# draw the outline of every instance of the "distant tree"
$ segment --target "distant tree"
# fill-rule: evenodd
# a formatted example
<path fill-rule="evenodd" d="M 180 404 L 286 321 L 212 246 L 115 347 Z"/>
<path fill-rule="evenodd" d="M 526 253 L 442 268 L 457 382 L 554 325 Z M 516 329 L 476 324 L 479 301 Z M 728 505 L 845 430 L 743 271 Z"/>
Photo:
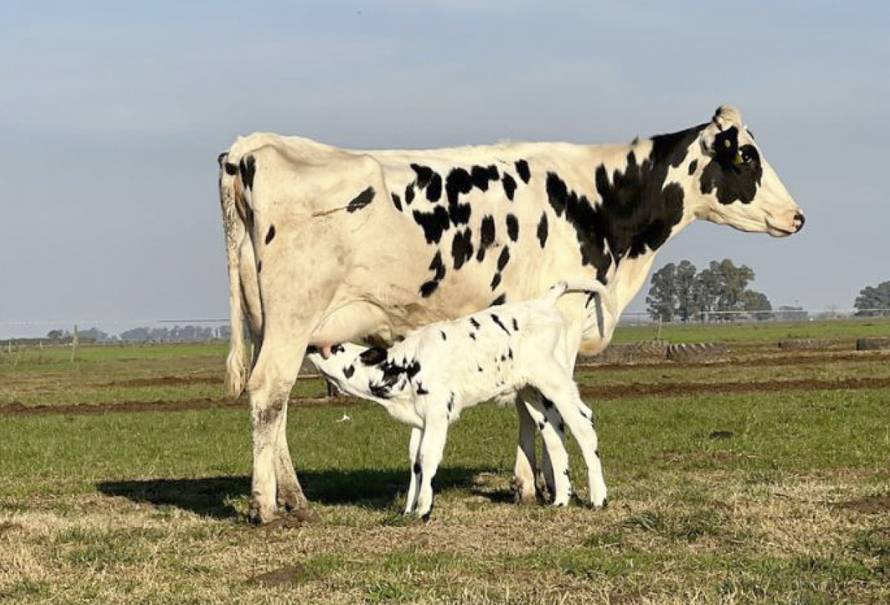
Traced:
<path fill-rule="evenodd" d="M 47 338 L 51 340 L 61 340 L 66 337 L 66 332 L 60 329 L 52 329 L 47 334 Z"/>
<path fill-rule="evenodd" d="M 718 263 L 711 261 L 709 268 L 703 270 L 696 275 L 693 286 L 693 295 L 694 307 L 702 319 L 714 319 L 712 312 L 716 310 L 721 288 L 721 280 L 718 268 Z"/>
<path fill-rule="evenodd" d="M 856 316 L 877 316 L 890 314 L 886 310 L 890 309 L 890 281 L 885 281 L 874 287 L 867 286 L 861 290 L 859 296 L 855 299 L 854 306 L 857 309 Z"/>
<path fill-rule="evenodd" d="M 742 296 L 742 303 L 745 311 L 751 312 L 751 316 L 759 320 L 769 319 L 771 315 L 772 306 L 767 296 L 763 293 L 751 290 L 746 290 Z"/>
<path fill-rule="evenodd" d="M 696 302 L 696 287 L 695 283 L 697 270 L 694 264 L 687 260 L 683 260 L 677 265 L 674 278 L 675 284 L 677 307 L 677 315 L 682 321 L 686 321 L 698 314 L 698 310 Z"/>
<path fill-rule="evenodd" d="M 646 300 L 648 306 L 647 311 L 653 319 L 669 322 L 673 319 L 676 313 L 677 299 L 676 280 L 676 264 L 668 263 L 652 275 L 650 288 Z"/>

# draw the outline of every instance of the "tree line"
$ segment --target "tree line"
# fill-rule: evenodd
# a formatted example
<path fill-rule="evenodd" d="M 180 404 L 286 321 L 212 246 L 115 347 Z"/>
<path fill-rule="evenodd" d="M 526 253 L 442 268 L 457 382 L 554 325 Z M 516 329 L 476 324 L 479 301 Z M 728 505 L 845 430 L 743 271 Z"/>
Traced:
<path fill-rule="evenodd" d="M 128 343 L 168 343 L 201 342 L 216 340 L 227 340 L 231 334 L 230 326 L 204 326 L 188 325 L 180 326 L 176 325 L 172 327 L 139 327 L 124 331 L 118 335 L 109 334 L 95 327 L 83 330 L 78 330 L 78 339 L 82 342 L 93 342 L 101 344 Z M 74 334 L 69 330 L 55 329 L 48 332 L 46 338 L 55 343 L 71 343 Z"/>
<path fill-rule="evenodd" d="M 747 312 L 757 320 L 772 317 L 772 304 L 764 293 L 747 288 L 755 277 L 753 269 L 745 265 L 736 266 L 730 258 L 719 261 L 711 261 L 708 267 L 699 271 L 691 261 L 683 260 L 678 264 L 668 263 L 652 274 L 651 285 L 646 300 L 648 313 L 653 319 L 668 322 L 676 321 L 729 319 L 740 311 Z M 800 310 L 792 307 L 780 308 L 784 313 Z"/>

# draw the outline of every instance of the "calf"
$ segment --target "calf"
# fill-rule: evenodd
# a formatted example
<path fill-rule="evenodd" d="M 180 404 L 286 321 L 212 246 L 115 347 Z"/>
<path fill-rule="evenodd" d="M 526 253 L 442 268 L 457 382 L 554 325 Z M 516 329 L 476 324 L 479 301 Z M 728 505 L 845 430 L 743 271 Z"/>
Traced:
<path fill-rule="evenodd" d="M 432 481 L 442 457 L 449 424 L 457 420 L 462 410 L 490 399 L 512 400 L 526 389 L 541 395 L 524 398 L 543 436 L 554 471 L 554 505 L 566 505 L 571 491 L 568 475 L 568 460 L 562 441 L 566 424 L 578 441 L 587 467 L 590 499 L 595 508 L 605 506 L 607 493 L 602 474 L 592 413 L 581 400 L 572 376 L 572 360 L 565 355 L 567 322 L 555 304 L 567 292 L 581 292 L 610 306 L 605 287 L 597 281 L 570 282 L 558 282 L 541 298 L 496 306 L 456 320 L 430 324 L 413 332 L 389 349 L 343 344 L 310 349 L 309 357 L 322 373 L 345 393 L 377 402 L 386 408 L 392 417 L 412 427 L 409 450 L 413 466 L 405 511 L 427 519 L 433 503 Z"/>

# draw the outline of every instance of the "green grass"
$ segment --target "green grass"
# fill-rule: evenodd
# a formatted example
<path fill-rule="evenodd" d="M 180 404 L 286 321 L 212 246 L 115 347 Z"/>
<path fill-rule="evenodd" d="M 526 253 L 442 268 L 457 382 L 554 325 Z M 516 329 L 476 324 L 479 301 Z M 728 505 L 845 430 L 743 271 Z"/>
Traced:
<path fill-rule="evenodd" d="M 890 389 L 816 390 L 685 396 L 679 388 L 675 396 L 589 400 L 596 412 L 611 506 L 602 512 L 575 505 L 563 510 L 511 504 L 510 480 L 516 444 L 515 410 L 487 405 L 468 410 L 450 430 L 444 463 L 436 478 L 437 498 L 431 524 L 400 517 L 408 477 L 407 430 L 373 404 L 347 401 L 330 407 L 290 407 L 288 434 L 300 478 L 323 521 L 304 527 L 252 528 L 247 522 L 251 449 L 248 407 L 175 412 L 114 413 L 95 415 L 0 416 L 0 601 L 23 603 L 205 603 L 209 602 L 428 603 L 654 602 L 659 603 L 890 603 L 890 425 L 887 421 Z M 73 365 L 63 358 L 0 365 L 0 402 L 186 401 L 218 388 L 224 347 L 84 348 L 84 357 Z M 581 370 L 579 382 L 602 390 L 630 385 L 889 377 L 886 356 L 816 356 L 791 365 L 660 366 Z M 572 442 L 572 482 L 582 498 L 586 495 L 584 464 Z M 138 384 L 161 377 L 208 377 L 205 383 Z"/>

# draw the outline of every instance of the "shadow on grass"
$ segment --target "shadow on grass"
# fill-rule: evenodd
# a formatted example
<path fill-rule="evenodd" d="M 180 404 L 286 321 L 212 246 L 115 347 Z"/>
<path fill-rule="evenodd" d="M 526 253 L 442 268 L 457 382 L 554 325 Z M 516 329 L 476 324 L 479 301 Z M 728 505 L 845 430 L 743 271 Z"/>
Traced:
<path fill-rule="evenodd" d="M 107 481 L 98 483 L 96 487 L 103 495 L 125 497 L 135 502 L 172 506 L 206 516 L 217 518 L 230 518 L 239 516 L 232 502 L 250 495 L 250 476 L 218 476 L 204 478 Z M 390 508 L 396 495 L 404 496 L 409 481 L 409 470 L 348 470 L 299 471 L 299 478 L 309 501 L 324 504 L 352 504 L 380 509 Z M 434 481 L 434 489 L 440 490 L 472 488 L 474 476 L 491 469 L 459 467 L 440 468 Z"/>

